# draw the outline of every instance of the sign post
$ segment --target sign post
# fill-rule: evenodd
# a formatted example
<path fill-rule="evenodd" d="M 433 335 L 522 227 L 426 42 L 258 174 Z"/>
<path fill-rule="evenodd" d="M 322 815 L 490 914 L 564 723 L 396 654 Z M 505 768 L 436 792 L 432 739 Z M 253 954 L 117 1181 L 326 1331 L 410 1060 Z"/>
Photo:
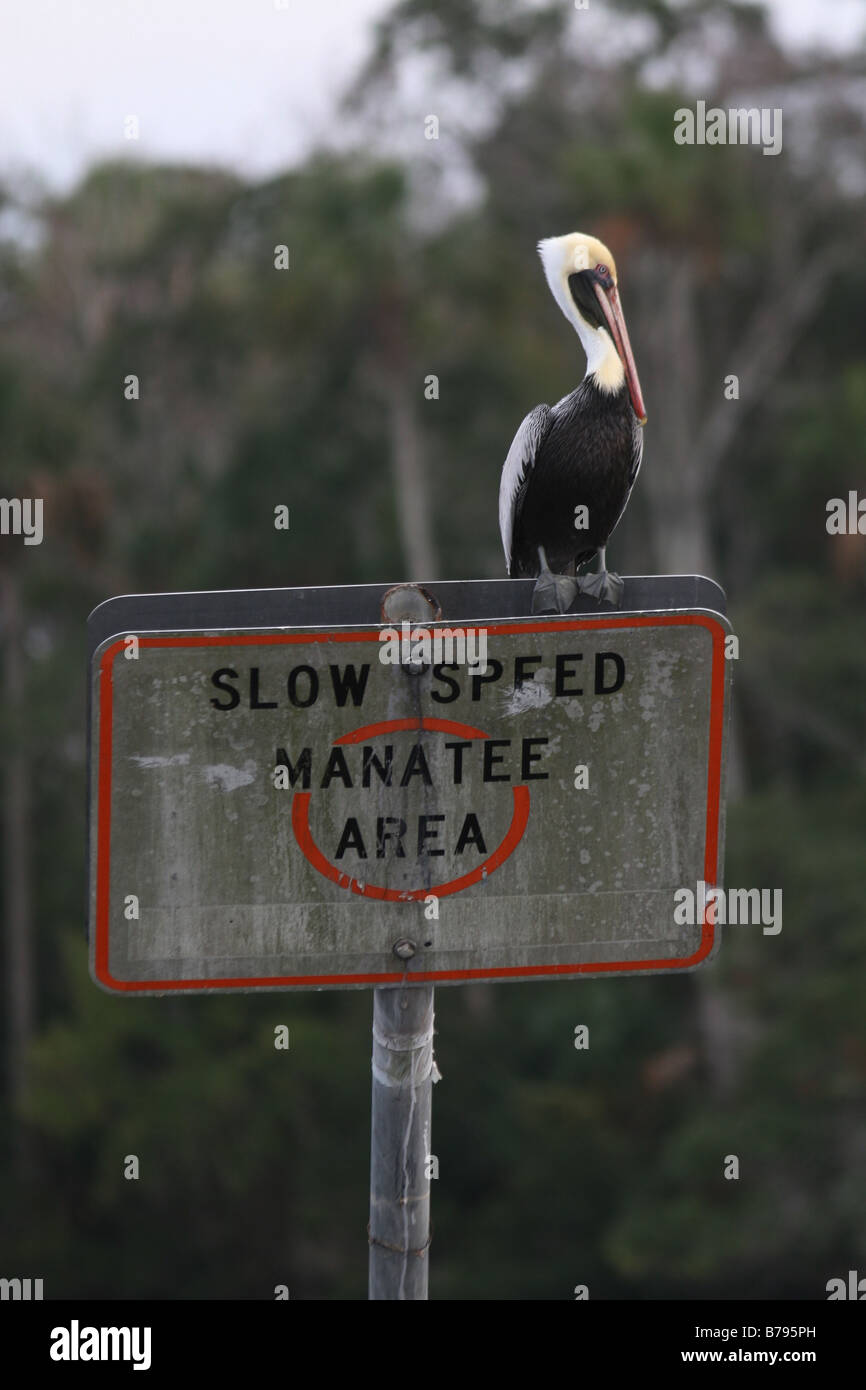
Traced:
<path fill-rule="evenodd" d="M 688 971 L 705 963 L 719 946 L 713 914 L 675 912 L 675 893 L 721 883 L 724 825 L 724 773 L 730 686 L 723 593 L 712 581 L 688 576 L 626 579 L 622 609 L 551 617 L 528 617 L 532 581 L 477 581 L 406 587 L 422 598 L 419 620 L 397 622 L 381 586 L 141 596 L 109 600 L 90 617 L 90 945 L 92 977 L 105 989 L 125 995 L 374 987 L 370 1298 L 426 1297 L 434 985 Z"/>
<path fill-rule="evenodd" d="M 433 1081 L 436 1077 L 433 1049 L 434 988 L 430 986 L 375 988 L 374 992 L 371 1137 L 369 1296 L 371 1300 L 423 1300 L 427 1298 L 430 1209 L 430 1154 Z"/>

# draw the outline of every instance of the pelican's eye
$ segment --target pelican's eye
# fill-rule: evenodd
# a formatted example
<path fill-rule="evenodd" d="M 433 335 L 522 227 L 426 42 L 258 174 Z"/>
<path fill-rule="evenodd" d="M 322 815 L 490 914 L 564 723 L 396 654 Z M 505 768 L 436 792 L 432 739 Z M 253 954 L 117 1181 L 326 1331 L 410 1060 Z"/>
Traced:
<path fill-rule="evenodd" d="M 613 289 L 614 281 L 611 272 L 608 266 L 602 263 L 597 264 L 593 273 L 595 280 L 603 289 L 608 290 Z"/>

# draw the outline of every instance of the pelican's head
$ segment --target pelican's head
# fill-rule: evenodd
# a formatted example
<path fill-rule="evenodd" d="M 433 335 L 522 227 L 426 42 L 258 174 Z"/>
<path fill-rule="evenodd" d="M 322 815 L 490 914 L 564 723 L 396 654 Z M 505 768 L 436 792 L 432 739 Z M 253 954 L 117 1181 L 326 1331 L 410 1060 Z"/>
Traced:
<path fill-rule="evenodd" d="M 575 232 L 568 235 L 541 240 L 538 247 L 547 281 L 553 295 L 565 315 L 578 332 L 587 355 L 587 373 L 594 375 L 601 391 L 618 391 L 625 380 L 634 412 L 642 426 L 646 420 L 646 413 L 618 293 L 615 262 L 608 248 L 595 237 Z"/>

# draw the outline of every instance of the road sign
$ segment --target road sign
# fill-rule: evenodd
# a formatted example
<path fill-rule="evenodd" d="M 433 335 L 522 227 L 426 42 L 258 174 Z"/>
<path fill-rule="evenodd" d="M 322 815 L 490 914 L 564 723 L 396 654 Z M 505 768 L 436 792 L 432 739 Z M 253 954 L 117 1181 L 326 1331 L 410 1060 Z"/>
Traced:
<path fill-rule="evenodd" d="M 711 956 L 717 943 L 713 925 L 675 920 L 675 892 L 721 882 L 724 764 L 730 671 L 717 586 L 686 578 L 691 607 L 641 609 L 649 581 L 626 581 L 627 612 L 538 619 L 503 615 L 527 610 L 525 581 L 431 586 L 449 620 L 386 634 L 372 603 L 383 587 L 220 595 L 164 595 L 110 601 L 91 616 L 90 969 L 103 987 L 122 992 L 359 987 L 391 984 L 536 979 L 693 969 Z M 251 612 L 268 615 L 268 626 L 251 624 Z M 332 621 L 341 609 L 363 623 Z"/>

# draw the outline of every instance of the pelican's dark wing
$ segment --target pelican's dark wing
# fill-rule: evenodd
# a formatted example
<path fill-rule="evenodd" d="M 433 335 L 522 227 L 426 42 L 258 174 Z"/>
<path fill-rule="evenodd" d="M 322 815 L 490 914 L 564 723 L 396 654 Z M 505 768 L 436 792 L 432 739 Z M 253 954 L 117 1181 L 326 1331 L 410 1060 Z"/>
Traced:
<path fill-rule="evenodd" d="M 515 524 L 538 451 L 550 424 L 551 409 L 546 403 L 535 407 L 523 420 L 513 440 L 502 470 L 499 495 L 499 522 L 507 569 L 510 575 L 512 566 L 512 546 Z"/>
<path fill-rule="evenodd" d="M 635 420 L 633 431 L 632 460 L 631 469 L 626 494 L 621 508 L 610 530 L 609 536 L 619 523 L 626 509 L 642 463 L 644 440 L 644 430 Z"/>
<path fill-rule="evenodd" d="M 644 439 L 644 433 L 643 428 L 638 425 L 634 430 L 633 443 L 633 459 L 631 475 L 629 481 L 629 495 L 636 481 L 641 465 L 643 455 Z"/>

